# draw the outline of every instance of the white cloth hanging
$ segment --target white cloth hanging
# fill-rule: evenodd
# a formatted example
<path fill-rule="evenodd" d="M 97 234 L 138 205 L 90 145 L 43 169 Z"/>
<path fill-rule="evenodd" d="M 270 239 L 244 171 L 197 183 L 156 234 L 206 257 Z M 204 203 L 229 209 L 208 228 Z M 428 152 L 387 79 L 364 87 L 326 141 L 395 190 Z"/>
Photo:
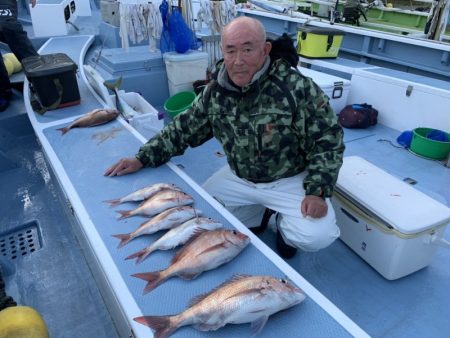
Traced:
<path fill-rule="evenodd" d="M 158 9 L 154 4 L 137 0 L 138 1 L 128 0 L 126 1 L 122 0 L 119 5 L 120 15 L 120 33 L 122 45 L 122 48 L 127 49 L 129 48 L 130 40 L 132 44 L 139 43 L 147 39 L 149 40 L 149 47 L 150 51 L 156 51 L 156 40 L 160 38 L 163 25 L 161 15 Z"/>
<path fill-rule="evenodd" d="M 128 7 L 121 3 L 119 4 L 120 20 L 119 19 L 120 27 L 119 34 L 121 38 L 121 40 L 122 48 L 126 50 L 130 49 L 129 48 L 128 29 L 128 22 L 129 18 Z"/>
<path fill-rule="evenodd" d="M 146 24 L 149 42 L 149 48 L 151 52 L 156 51 L 156 42 L 160 37 L 162 33 L 163 24 L 161 15 L 158 8 L 152 4 L 148 4 L 147 7 L 148 12 Z"/>
<path fill-rule="evenodd" d="M 221 33 L 223 27 L 235 17 L 237 12 L 236 7 L 234 0 L 214 1 L 204 0 L 200 0 L 200 9 L 197 14 L 198 30 L 202 29 L 201 28 L 201 23 L 204 22 L 208 27 L 210 29 L 211 35 L 215 35 Z"/>

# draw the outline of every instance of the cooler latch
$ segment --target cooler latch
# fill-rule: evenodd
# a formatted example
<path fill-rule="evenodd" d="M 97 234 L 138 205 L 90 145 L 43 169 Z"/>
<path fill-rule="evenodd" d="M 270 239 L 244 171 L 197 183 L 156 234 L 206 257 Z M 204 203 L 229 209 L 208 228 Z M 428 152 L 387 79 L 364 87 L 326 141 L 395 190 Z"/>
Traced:
<path fill-rule="evenodd" d="M 334 87 L 332 93 L 332 98 L 335 99 L 341 98 L 343 94 L 343 87 L 344 83 L 341 81 L 337 81 L 339 82 L 334 82 Z"/>
<path fill-rule="evenodd" d="M 326 51 L 328 52 L 330 49 L 333 43 L 334 38 L 333 35 L 328 35 L 327 40 L 327 46 Z"/>

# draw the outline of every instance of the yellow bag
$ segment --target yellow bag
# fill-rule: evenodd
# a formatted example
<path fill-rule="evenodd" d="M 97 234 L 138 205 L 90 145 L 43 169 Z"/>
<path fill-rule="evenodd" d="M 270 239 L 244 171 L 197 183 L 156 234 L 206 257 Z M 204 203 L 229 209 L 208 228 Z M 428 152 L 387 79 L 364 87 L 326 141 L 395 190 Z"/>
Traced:
<path fill-rule="evenodd" d="M 45 323 L 40 314 L 31 307 L 23 306 L 12 306 L 0 311 L 0 338 L 49 338 L 49 334 Z"/>
<path fill-rule="evenodd" d="M 9 76 L 10 76 L 14 73 L 21 71 L 22 67 L 21 63 L 19 61 L 16 56 L 12 53 L 7 53 L 3 55 L 3 60 Z"/>

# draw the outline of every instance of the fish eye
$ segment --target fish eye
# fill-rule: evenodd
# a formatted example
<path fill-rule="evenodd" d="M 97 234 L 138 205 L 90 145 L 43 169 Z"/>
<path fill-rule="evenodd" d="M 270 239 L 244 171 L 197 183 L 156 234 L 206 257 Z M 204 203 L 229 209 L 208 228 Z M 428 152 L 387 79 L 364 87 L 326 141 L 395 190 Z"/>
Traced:
<path fill-rule="evenodd" d="M 287 284 L 287 281 L 284 279 L 280 279 L 281 283 L 286 284 Z"/>
<path fill-rule="evenodd" d="M 235 230 L 234 230 L 231 232 L 235 235 L 237 235 L 237 231 Z"/>

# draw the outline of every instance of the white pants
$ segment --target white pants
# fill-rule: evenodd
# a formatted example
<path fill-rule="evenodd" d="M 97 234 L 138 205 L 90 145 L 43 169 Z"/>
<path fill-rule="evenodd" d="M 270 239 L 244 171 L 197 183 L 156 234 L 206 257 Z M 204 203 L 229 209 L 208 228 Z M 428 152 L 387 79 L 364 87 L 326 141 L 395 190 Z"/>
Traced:
<path fill-rule="evenodd" d="M 219 201 L 245 225 L 250 228 L 260 225 L 265 208 L 269 208 L 279 213 L 277 228 L 286 243 L 305 251 L 316 251 L 330 245 L 340 234 L 339 228 L 337 227 L 333 208 L 328 198 L 326 200 L 328 207 L 327 215 L 321 218 L 315 219 L 303 216 L 300 209 L 305 193 L 303 182 L 306 173 L 268 183 L 253 183 L 238 177 L 232 172 L 228 164 L 210 177 L 203 185 L 206 191 Z"/>

